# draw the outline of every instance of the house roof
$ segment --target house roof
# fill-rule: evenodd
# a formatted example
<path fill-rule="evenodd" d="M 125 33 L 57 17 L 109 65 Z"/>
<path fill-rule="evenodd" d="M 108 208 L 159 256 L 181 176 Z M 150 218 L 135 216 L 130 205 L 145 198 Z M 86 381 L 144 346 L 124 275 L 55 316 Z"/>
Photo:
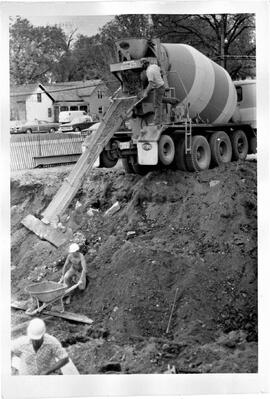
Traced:
<path fill-rule="evenodd" d="M 34 92 L 35 92 L 39 85 L 38 83 L 33 83 L 35 84 L 31 84 L 16 86 L 10 86 L 10 95 L 13 96 L 19 96 L 26 97 L 30 95 Z"/>
<path fill-rule="evenodd" d="M 67 101 L 82 101 L 81 96 L 91 96 L 97 86 L 104 84 L 101 80 L 88 80 L 86 81 L 62 82 L 57 83 L 50 85 L 43 85 L 46 91 L 56 102 Z"/>
<path fill-rule="evenodd" d="M 46 93 L 50 97 L 56 102 L 73 101 L 82 101 L 82 96 L 91 96 L 95 89 L 100 85 L 104 85 L 103 81 L 99 79 L 97 80 L 76 81 L 70 82 L 60 82 L 52 84 L 32 84 L 16 86 L 10 86 L 10 96 L 19 96 L 25 98 L 30 95 L 37 90 L 38 87 L 41 87 Z"/>

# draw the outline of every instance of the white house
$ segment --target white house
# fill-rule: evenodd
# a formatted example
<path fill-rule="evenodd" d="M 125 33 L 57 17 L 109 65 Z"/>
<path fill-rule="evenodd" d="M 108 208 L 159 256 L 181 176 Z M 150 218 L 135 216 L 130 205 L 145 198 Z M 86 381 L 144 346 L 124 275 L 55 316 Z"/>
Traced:
<path fill-rule="evenodd" d="M 10 87 L 10 120 L 33 120 L 35 119 L 58 122 L 59 112 L 69 110 L 84 110 L 94 118 L 99 119 L 107 109 L 109 105 L 109 91 L 105 84 L 100 80 L 91 80 L 87 81 L 65 82 L 51 85 L 34 84 L 14 87 Z"/>

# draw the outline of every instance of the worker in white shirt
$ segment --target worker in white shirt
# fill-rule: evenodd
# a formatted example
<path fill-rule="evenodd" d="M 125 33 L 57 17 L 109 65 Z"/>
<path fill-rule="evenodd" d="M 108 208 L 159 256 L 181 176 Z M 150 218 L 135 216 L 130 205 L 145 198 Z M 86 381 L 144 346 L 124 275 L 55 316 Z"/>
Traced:
<path fill-rule="evenodd" d="M 69 362 L 69 358 L 67 352 L 62 346 L 58 339 L 53 336 L 46 333 L 46 327 L 44 321 L 39 318 L 35 318 L 30 321 L 27 330 L 27 335 L 22 336 L 13 341 L 11 345 L 11 354 L 12 358 L 16 357 L 17 364 L 16 365 L 17 371 L 19 375 L 45 375 L 54 374 L 61 368 Z"/>
<path fill-rule="evenodd" d="M 156 64 L 150 64 L 149 60 L 145 58 L 141 59 L 142 67 L 146 72 L 147 77 L 148 81 L 148 85 L 144 91 L 143 96 L 145 99 L 151 90 L 154 90 L 154 109 L 155 111 L 153 123 L 154 125 L 158 125 L 162 123 L 162 99 L 164 95 L 165 91 L 165 85 L 161 75 L 160 67 Z"/>

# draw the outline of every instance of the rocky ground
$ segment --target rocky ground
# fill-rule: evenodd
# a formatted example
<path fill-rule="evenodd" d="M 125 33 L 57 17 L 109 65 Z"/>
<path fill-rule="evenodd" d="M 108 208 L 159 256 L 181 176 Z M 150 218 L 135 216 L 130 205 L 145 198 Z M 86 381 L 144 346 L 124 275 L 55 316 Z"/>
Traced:
<path fill-rule="evenodd" d="M 199 173 L 164 170 L 150 173 L 145 176 L 128 175 L 120 168 L 112 170 L 96 169 L 90 172 L 63 218 L 66 226 L 71 228 L 86 258 L 88 270 L 88 284 L 84 293 L 76 292 L 66 310 L 81 313 L 94 320 L 92 325 L 77 324 L 56 318 L 47 319 L 48 332 L 59 338 L 81 374 L 112 373 L 163 373 L 169 364 L 175 366 L 179 373 L 254 373 L 258 370 L 257 335 L 257 163 L 252 161 L 234 163 Z M 45 280 L 58 281 L 69 243 L 57 248 L 28 231 L 20 222 L 28 213 L 39 217 L 69 172 L 70 166 L 16 173 L 11 176 L 11 293 L 13 300 L 26 300 L 25 287 L 35 282 Z M 13 310 L 11 323 L 13 327 L 29 318 L 23 312 Z M 103 214 L 118 200 L 121 209 L 109 217 Z"/>

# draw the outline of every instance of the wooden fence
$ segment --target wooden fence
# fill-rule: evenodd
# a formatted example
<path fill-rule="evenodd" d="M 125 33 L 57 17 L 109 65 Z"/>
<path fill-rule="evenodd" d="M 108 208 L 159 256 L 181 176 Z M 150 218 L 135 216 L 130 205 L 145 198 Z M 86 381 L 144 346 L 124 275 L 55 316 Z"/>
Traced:
<path fill-rule="evenodd" d="M 29 135 L 25 134 L 16 134 L 10 136 L 10 160 L 11 170 L 27 169 L 34 168 L 40 165 L 53 164 L 68 162 L 76 162 L 82 152 L 81 146 L 84 139 L 80 134 L 72 133 L 69 134 L 65 133 L 48 133 L 44 134 L 40 133 L 41 134 L 33 134 Z"/>

